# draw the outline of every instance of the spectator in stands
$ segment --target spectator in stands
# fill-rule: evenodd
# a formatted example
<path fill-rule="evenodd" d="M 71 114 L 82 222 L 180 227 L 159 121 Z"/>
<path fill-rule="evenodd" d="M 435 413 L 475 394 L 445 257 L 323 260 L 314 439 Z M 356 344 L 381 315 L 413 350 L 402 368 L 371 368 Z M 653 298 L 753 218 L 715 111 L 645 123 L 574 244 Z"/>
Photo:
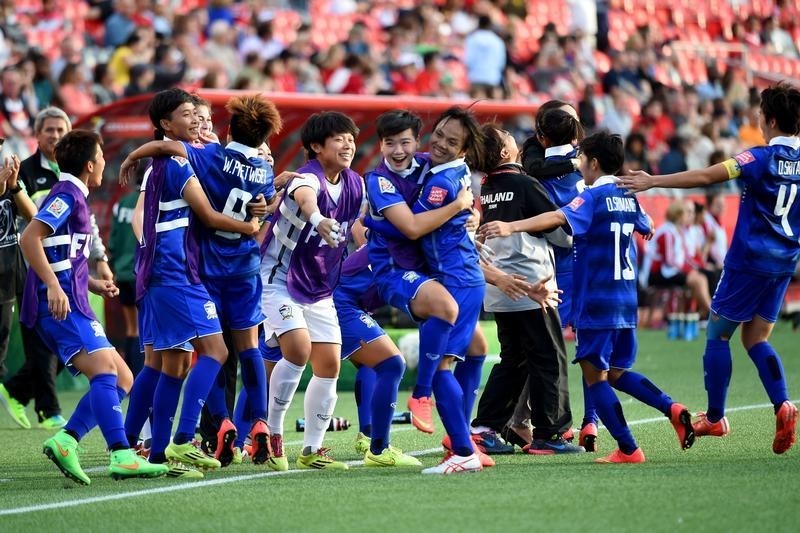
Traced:
<path fill-rule="evenodd" d="M 0 87 L 2 87 L 2 95 L 0 95 L 0 126 L 6 143 L 2 147 L 10 153 L 26 156 L 30 153 L 27 142 L 32 133 L 33 119 L 36 104 L 23 94 L 22 79 L 21 73 L 16 66 L 6 66 L 0 74 Z"/>
<path fill-rule="evenodd" d="M 59 86 L 58 93 L 59 101 L 63 102 L 62 109 L 69 115 L 72 120 L 92 112 L 98 107 L 93 97 L 90 82 L 84 78 L 82 67 L 78 64 L 72 63 L 65 66 L 59 78 Z"/>
<path fill-rule="evenodd" d="M 51 73 L 51 62 L 46 56 L 37 51 L 32 51 L 30 55 L 33 62 L 35 71 L 33 79 L 33 88 L 39 108 L 44 108 L 49 106 L 55 98 L 57 85 Z"/>
<path fill-rule="evenodd" d="M 226 20 L 217 20 L 210 25 L 209 32 L 209 39 L 206 43 L 203 49 L 207 59 L 215 63 L 224 70 L 229 84 L 233 81 L 241 67 L 241 61 L 234 46 L 236 37 L 236 31 Z"/>
<path fill-rule="evenodd" d="M 258 22 L 253 33 L 249 34 L 240 42 L 238 50 L 240 56 L 243 60 L 251 53 L 256 52 L 265 61 L 276 57 L 283 51 L 284 47 L 283 43 L 274 38 L 273 25 L 272 19 Z"/>
<path fill-rule="evenodd" d="M 183 55 L 173 43 L 169 42 L 160 45 L 156 47 L 154 60 L 155 62 L 155 78 L 153 84 L 152 91 L 158 91 L 163 90 L 180 84 L 184 78 L 188 67 Z"/>
<path fill-rule="evenodd" d="M 623 173 L 632 170 L 643 170 L 649 174 L 652 170 L 649 158 L 648 159 L 646 140 L 643 134 L 635 130 L 627 137 L 625 145 L 625 162 L 623 168 Z"/>
<path fill-rule="evenodd" d="M 133 0 L 115 0 L 113 6 L 113 12 L 105 21 L 105 46 L 115 48 L 127 42 L 129 38 L 137 28 L 133 18 L 135 13 L 136 7 Z"/>
<path fill-rule="evenodd" d="M 679 172 L 687 170 L 686 154 L 687 152 L 687 139 L 679 135 L 675 135 L 669 139 L 668 144 L 669 149 L 660 160 L 658 166 L 659 172 L 664 173 L 670 173 Z"/>
<path fill-rule="evenodd" d="M 760 102 L 760 98 L 751 100 L 744 116 L 743 121 L 739 128 L 739 139 L 743 146 L 763 146 L 765 142 L 763 135 L 759 126 Z"/>
<path fill-rule="evenodd" d="M 470 96 L 474 98 L 502 98 L 502 87 L 503 75 L 506 65 L 506 47 L 504 42 L 492 29 L 491 19 L 485 15 L 479 16 L 477 29 L 468 35 L 464 42 L 464 60 L 470 85 Z"/>
<path fill-rule="evenodd" d="M 117 87 L 114 84 L 113 78 L 108 68 L 108 63 L 98 63 L 95 67 L 94 71 L 92 91 L 96 103 L 101 106 L 109 104 L 118 98 L 119 94 Z"/>
<path fill-rule="evenodd" d="M 74 34 L 67 34 L 59 45 L 60 55 L 52 62 L 51 73 L 54 79 L 58 79 L 64 67 L 70 63 L 77 63 L 85 66 L 85 61 L 84 54 L 85 44 L 83 39 L 80 35 Z"/>
<path fill-rule="evenodd" d="M 441 56 L 438 51 L 429 51 L 422 55 L 424 67 L 419 73 L 414 81 L 417 94 L 421 96 L 438 96 L 440 82 L 444 68 Z"/>
<path fill-rule="evenodd" d="M 108 67 L 115 84 L 119 87 L 125 87 L 131 82 L 131 68 L 136 65 L 150 63 L 154 54 L 154 50 L 152 40 L 152 33 L 145 28 L 140 28 L 131 33 L 124 45 L 117 48 L 112 55 L 109 61 Z"/>
<path fill-rule="evenodd" d="M 609 94 L 603 98 L 604 108 L 604 112 L 603 117 L 600 123 L 600 127 L 607 129 L 612 133 L 617 134 L 624 138 L 628 137 L 632 129 L 634 119 L 630 109 L 631 106 L 629 102 L 630 96 L 618 86 L 612 86 Z"/>
<path fill-rule="evenodd" d="M 155 79 L 155 69 L 150 64 L 136 64 L 131 69 L 131 81 L 125 88 L 122 96 L 129 97 L 152 92 Z"/>

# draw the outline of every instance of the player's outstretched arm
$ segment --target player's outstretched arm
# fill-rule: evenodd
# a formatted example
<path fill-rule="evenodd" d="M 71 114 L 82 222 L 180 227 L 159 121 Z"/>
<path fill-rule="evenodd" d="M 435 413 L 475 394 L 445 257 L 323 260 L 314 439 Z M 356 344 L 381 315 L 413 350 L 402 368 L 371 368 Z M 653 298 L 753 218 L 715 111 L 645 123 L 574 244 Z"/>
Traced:
<path fill-rule="evenodd" d="M 300 210 L 304 218 L 310 223 L 329 246 L 334 248 L 338 246 L 340 242 L 340 226 L 336 220 L 324 217 L 319 210 L 315 191 L 309 186 L 302 185 L 292 191 L 292 195 Z"/>
<path fill-rule="evenodd" d="M 50 266 L 41 241 L 54 231 L 46 224 L 34 218 L 23 232 L 19 242 L 24 256 L 33 270 L 47 287 L 48 308 L 55 320 L 63 320 L 71 310 L 68 298 L 61 287 L 55 274 Z"/>
<path fill-rule="evenodd" d="M 563 212 L 559 210 L 539 214 L 531 218 L 510 222 L 493 221 L 482 225 L 479 229 L 479 235 L 484 238 L 505 237 L 517 232 L 539 233 L 557 228 L 565 224 L 567 220 Z"/>
<path fill-rule="evenodd" d="M 512 300 L 517 301 L 529 294 L 533 290 L 533 286 L 527 282 L 525 277 L 517 274 L 508 274 L 493 265 L 481 262 L 481 266 L 486 282 L 496 287 Z"/>
<path fill-rule="evenodd" d="M 702 169 L 697 169 L 666 175 L 651 175 L 643 171 L 631 171 L 626 175 L 621 176 L 618 181 L 618 187 L 626 189 L 633 193 L 644 191 L 653 188 L 684 188 L 703 187 L 728 180 L 730 176 L 728 164 L 731 164 L 727 161 Z"/>
<path fill-rule="evenodd" d="M 254 218 L 249 221 L 240 221 L 215 211 L 211 205 L 201 186 L 196 178 L 191 178 L 187 183 L 183 191 L 183 197 L 189 205 L 196 216 L 209 228 L 252 236 L 257 234 L 260 227 L 258 219 Z"/>
<path fill-rule="evenodd" d="M 128 182 L 135 163 L 139 159 L 156 157 L 161 156 L 178 156 L 186 158 L 187 154 L 186 149 L 182 142 L 178 141 L 150 141 L 130 153 L 123 162 L 120 168 L 120 173 L 119 182 L 125 186 Z"/>
<path fill-rule="evenodd" d="M 463 186 L 454 201 L 439 208 L 415 214 L 405 203 L 396 204 L 383 211 L 383 216 L 408 239 L 415 240 L 437 229 L 457 214 L 473 205 L 474 199 L 470 187 Z"/>

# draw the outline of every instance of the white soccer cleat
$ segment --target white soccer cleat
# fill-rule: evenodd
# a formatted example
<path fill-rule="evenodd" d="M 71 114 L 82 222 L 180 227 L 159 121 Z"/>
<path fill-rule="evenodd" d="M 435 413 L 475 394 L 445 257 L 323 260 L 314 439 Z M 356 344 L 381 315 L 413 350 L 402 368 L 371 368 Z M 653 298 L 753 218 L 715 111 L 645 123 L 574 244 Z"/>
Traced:
<path fill-rule="evenodd" d="M 440 464 L 436 466 L 422 470 L 422 474 L 454 474 L 468 472 L 477 472 L 483 469 L 480 459 L 476 453 L 469 456 L 460 456 L 453 454 L 447 454 Z"/>

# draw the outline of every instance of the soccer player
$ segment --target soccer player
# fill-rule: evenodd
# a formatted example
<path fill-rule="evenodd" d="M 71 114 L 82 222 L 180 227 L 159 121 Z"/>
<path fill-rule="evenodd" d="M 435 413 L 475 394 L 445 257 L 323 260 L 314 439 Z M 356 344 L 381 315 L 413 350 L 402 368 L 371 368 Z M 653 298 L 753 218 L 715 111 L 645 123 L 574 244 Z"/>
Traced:
<path fill-rule="evenodd" d="M 800 90 L 792 85 L 781 83 L 761 91 L 760 127 L 769 146 L 753 148 L 712 167 L 656 177 L 640 171 L 623 177 L 619 185 L 635 192 L 655 187 L 681 188 L 703 186 L 738 178 L 742 189 L 738 218 L 719 284 L 712 299 L 703 364 L 709 409 L 694 423 L 697 436 L 725 436 L 729 431 L 729 423 L 724 415 L 727 392 L 732 370 L 730 340 L 738 325 L 742 325 L 741 340 L 756 368 L 775 410 L 776 428 L 772 449 L 777 455 L 785 452 L 794 444 L 798 412 L 789 395 L 780 357 L 768 341 L 781 307 L 785 293 L 800 256 L 800 208 L 794 205 L 800 177 Z"/>
<path fill-rule="evenodd" d="M 109 471 L 114 478 L 162 476 L 167 472 L 167 466 L 150 464 L 135 455 L 128 443 L 123 427 L 120 401 L 131 384 L 132 376 L 124 361 L 108 341 L 88 302 L 88 289 L 107 297 L 117 296 L 118 290 L 112 281 L 91 279 L 87 273 L 91 234 L 90 214 L 87 199 L 89 188 L 100 186 L 105 163 L 99 137 L 96 133 L 78 130 L 66 134 L 55 147 L 55 156 L 62 174 L 42 204 L 43 208 L 32 220 L 21 237 L 21 248 L 30 266 L 21 311 L 21 318 L 26 327 L 35 328 L 46 344 L 74 374 L 84 373 L 90 381 L 90 389 L 80 402 L 64 429 L 45 441 L 43 451 L 68 478 L 87 486 L 91 481 L 80 466 L 76 442 L 95 425 L 99 425 L 111 453 Z"/>
<path fill-rule="evenodd" d="M 346 464 L 332 459 L 321 445 L 337 400 L 336 389 L 340 364 L 341 334 L 332 296 L 345 252 L 346 241 L 366 202 L 362 177 L 349 168 L 355 153 L 358 129 L 350 118 L 339 112 L 320 112 L 309 117 L 301 131 L 301 140 L 310 160 L 296 171 L 303 176 L 293 178 L 287 185 L 262 246 L 261 274 L 264 287 L 262 302 L 267 327 L 277 335 L 283 357 L 276 365 L 271 375 L 268 417 L 272 455 L 266 464 L 274 470 L 288 470 L 288 464 L 283 448 L 284 419 L 307 362 L 311 362 L 313 374 L 305 393 L 305 427 L 303 449 L 295 464 L 302 469 L 348 469 Z"/>
<path fill-rule="evenodd" d="M 149 143 L 129 154 L 121 168 L 121 180 L 125 181 L 133 162 L 149 155 L 156 156 L 145 190 L 143 232 L 137 266 L 137 296 L 142 302 L 140 311 L 143 315 L 143 344 L 151 344 L 161 362 L 161 374 L 155 387 L 153 409 L 153 439 L 150 462 L 163 462 L 167 459 L 203 468 L 217 468 L 221 463 L 196 449 L 192 442 L 201 408 L 227 354 L 221 333 L 216 306 L 200 281 L 198 261 L 198 248 L 190 219 L 191 213 L 207 226 L 221 231 L 254 235 L 261 226 L 255 218 L 246 223 L 243 216 L 221 214 L 212 208 L 192 168 L 186 159 L 178 156 L 166 157 Z M 178 138 L 192 138 L 198 126 L 191 95 L 179 89 L 170 89 L 156 94 L 150 106 L 151 121 L 162 136 L 170 134 Z M 172 423 L 193 347 L 199 353 L 198 360 L 186 383 L 180 420 L 173 442 L 169 443 Z M 172 141 L 152 141 L 159 146 L 183 147 L 183 144 Z M 158 318 L 166 315 L 172 318 L 168 325 Z"/>
<path fill-rule="evenodd" d="M 479 232 L 487 238 L 509 235 L 521 231 L 532 233 L 548 231 L 567 224 L 572 233 L 575 252 L 574 279 L 575 324 L 577 331 L 576 361 L 580 364 L 593 403 L 601 419 L 619 445 L 619 449 L 595 461 L 603 463 L 640 463 L 645 461 L 645 456 L 634 440 L 622 413 L 622 408 L 612 387 L 624 392 L 664 413 L 675 428 L 681 446 L 684 450 L 693 444 L 694 434 L 688 410 L 660 390 L 646 377 L 631 370 L 636 354 L 637 295 L 636 248 L 632 236 L 633 230 L 651 239 L 652 233 L 651 220 L 642 210 L 635 197 L 628 196 L 616 186 L 615 174 L 621 170 L 625 158 L 621 137 L 600 131 L 580 142 L 581 172 L 588 187 L 567 205 L 558 210 L 510 223 L 496 221 L 483 225 Z"/>

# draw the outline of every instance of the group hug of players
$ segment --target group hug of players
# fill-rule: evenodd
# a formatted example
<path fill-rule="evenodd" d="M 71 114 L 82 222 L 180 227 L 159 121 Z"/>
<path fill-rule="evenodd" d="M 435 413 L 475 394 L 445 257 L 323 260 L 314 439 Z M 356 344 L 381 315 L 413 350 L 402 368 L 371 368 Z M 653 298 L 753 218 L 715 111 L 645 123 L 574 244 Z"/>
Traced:
<path fill-rule="evenodd" d="M 560 327 L 558 301 L 569 299 L 569 322 L 577 331 L 576 359 L 583 372 L 586 410 L 577 447 L 565 439 L 567 431 L 535 436 L 525 450 L 536 455 L 596 451 L 597 426 L 601 420 L 619 447 L 597 462 L 637 464 L 646 460 L 626 424 L 615 388 L 659 410 L 670 419 L 684 450 L 702 435 L 724 436 L 729 430 L 724 410 L 731 370 L 730 337 L 741 323 L 743 341 L 777 413 L 773 452 L 785 453 L 794 443 L 798 409 L 789 400 L 780 357 L 767 342 L 800 253 L 800 209 L 794 203 L 800 178 L 800 90 L 782 83 L 762 91 L 761 128 L 768 143 L 712 167 L 665 176 L 637 172 L 620 177 L 624 154 L 620 137 L 603 132 L 559 143 L 538 134 L 540 143 L 565 161 L 575 160 L 575 170 L 542 184 L 554 208 L 528 219 L 488 221 L 473 234 L 471 168 L 487 171 L 486 185 L 501 174 L 532 181 L 520 168 L 515 140 L 495 125 L 480 125 L 469 110 L 453 106 L 433 123 L 427 152 L 420 152 L 421 119 L 406 111 L 387 111 L 376 123 L 384 161 L 363 178 L 351 169 L 359 130 L 350 118 L 336 111 L 313 114 L 300 133 L 309 161 L 296 171 L 274 176 L 267 140 L 282 127 L 277 108 L 262 95 L 236 96 L 225 106 L 231 116 L 228 143 L 198 129 L 197 98 L 177 88 L 155 94 L 149 112 L 157 138 L 132 152 L 121 165 L 120 180 L 126 182 L 140 158 L 153 158 L 144 179 L 133 227 L 138 239 L 136 294 L 145 365 L 135 379 L 88 306 L 88 290 L 112 298 L 119 292 L 114 283 L 89 277 L 89 188 L 100 185 L 105 165 L 100 137 L 80 129 L 67 134 L 55 148 L 61 176 L 20 241 L 30 269 L 21 316 L 73 372 L 86 374 L 91 385 L 65 427 L 44 443 L 44 452 L 69 479 L 90 484 L 78 458 L 78 441 L 97 424 L 107 442 L 112 477 L 203 477 L 202 471 L 241 461 L 245 440 L 251 461 L 278 471 L 290 468 L 283 446 L 284 419 L 307 363 L 314 370 L 304 395 L 305 431 L 297 468 L 347 470 L 348 464 L 333 459 L 322 443 L 337 401 L 336 386 L 342 359 L 350 358 L 363 371 L 360 404 L 369 406 L 356 446 L 371 467 L 421 467 L 420 461 L 391 445 L 389 431 L 405 366 L 400 350 L 368 314 L 386 303 L 410 314 L 420 325 L 419 372 L 409 405 L 418 429 L 433 433 L 432 397 L 446 431 L 444 459 L 422 473 L 441 474 L 475 471 L 494 464 L 469 427 L 487 348 L 477 321 L 490 283 L 512 300 L 529 298 Z M 631 193 L 654 187 L 696 187 L 739 178 L 743 192 L 736 229 L 714 299 L 703 363 L 709 408 L 696 419 L 644 376 L 631 370 L 636 354 L 636 254 L 633 232 L 652 237 L 652 223 Z M 506 250 L 513 233 L 536 236 L 535 246 L 543 247 L 546 267 L 539 279 L 509 276 L 492 265 L 492 250 Z M 234 417 L 228 413 L 220 370 L 228 355 L 221 328 L 230 329 L 243 383 Z M 212 457 L 197 445 L 194 434 L 204 404 L 219 427 Z M 152 442 L 147 459 L 133 450 L 148 416 L 152 426 Z M 557 108 L 543 122 L 574 118 Z M 538 387 L 532 394 L 531 417 L 536 427 Z M 125 418 L 119 403 L 130 395 Z"/>

